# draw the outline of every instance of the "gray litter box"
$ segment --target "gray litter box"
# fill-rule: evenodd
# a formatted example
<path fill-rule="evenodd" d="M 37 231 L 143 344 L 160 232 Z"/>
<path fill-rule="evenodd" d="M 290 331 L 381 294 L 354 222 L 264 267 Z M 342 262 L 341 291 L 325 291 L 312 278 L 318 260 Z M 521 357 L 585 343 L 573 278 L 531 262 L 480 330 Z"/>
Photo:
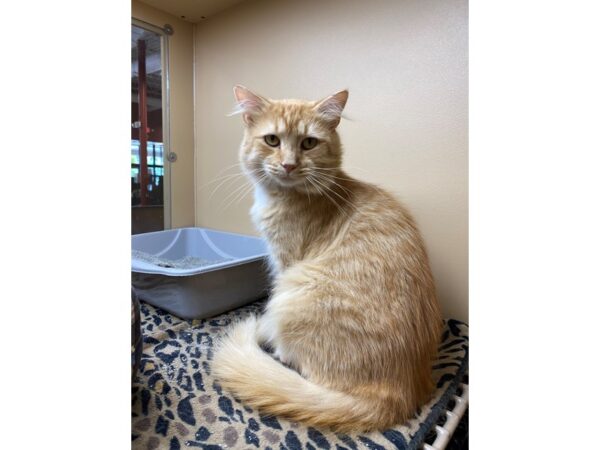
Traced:
<path fill-rule="evenodd" d="M 140 299 L 185 319 L 204 318 L 213 316 L 251 302 L 265 296 L 269 285 L 266 260 L 267 254 L 265 242 L 260 238 L 202 228 L 183 228 L 177 229 L 132 235 L 132 283 Z"/>

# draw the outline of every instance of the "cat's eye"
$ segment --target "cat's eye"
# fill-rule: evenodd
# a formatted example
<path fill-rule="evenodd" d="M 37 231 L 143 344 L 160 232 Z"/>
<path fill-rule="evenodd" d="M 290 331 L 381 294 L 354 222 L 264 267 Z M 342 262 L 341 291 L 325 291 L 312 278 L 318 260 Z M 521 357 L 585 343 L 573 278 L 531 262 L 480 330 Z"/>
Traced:
<path fill-rule="evenodd" d="M 304 139 L 303 139 L 301 143 L 301 148 L 304 150 L 308 150 L 312 149 L 317 145 L 318 141 L 316 138 L 312 137 L 308 137 Z"/>
<path fill-rule="evenodd" d="M 264 136 L 264 139 L 267 144 L 272 147 L 276 147 L 279 146 L 280 142 L 279 138 L 275 135 L 272 134 Z"/>

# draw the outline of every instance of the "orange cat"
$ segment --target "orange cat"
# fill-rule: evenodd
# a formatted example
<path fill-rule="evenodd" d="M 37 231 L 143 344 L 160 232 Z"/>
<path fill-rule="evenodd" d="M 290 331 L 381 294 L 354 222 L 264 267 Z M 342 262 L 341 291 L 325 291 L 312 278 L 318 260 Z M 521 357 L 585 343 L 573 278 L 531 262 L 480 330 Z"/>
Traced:
<path fill-rule="evenodd" d="M 251 212 L 254 222 L 268 243 L 275 287 L 263 315 L 236 324 L 219 344 L 213 363 L 213 370 L 222 385 L 247 404 L 266 414 L 279 415 L 314 426 L 330 427 L 339 431 L 363 431 L 390 427 L 409 418 L 432 394 L 431 363 L 436 355 L 442 321 L 426 253 L 421 237 L 411 216 L 391 195 L 372 185 L 353 179 L 341 169 L 342 148 L 336 129 L 348 96 L 345 90 L 318 102 L 266 99 L 241 86 L 235 86 L 234 93 L 246 126 L 240 153 L 243 168 L 255 185 L 255 202 Z M 286 367 L 261 349 L 260 345 L 270 346 Z"/>

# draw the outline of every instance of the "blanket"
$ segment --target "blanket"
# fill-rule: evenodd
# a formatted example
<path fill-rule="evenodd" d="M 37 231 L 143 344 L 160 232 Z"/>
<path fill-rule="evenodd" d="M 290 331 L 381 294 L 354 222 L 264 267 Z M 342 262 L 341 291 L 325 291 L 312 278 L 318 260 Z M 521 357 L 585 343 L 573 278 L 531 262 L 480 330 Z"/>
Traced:
<path fill-rule="evenodd" d="M 313 428 L 278 417 L 264 416 L 246 406 L 222 388 L 211 374 L 211 363 L 215 342 L 227 329 L 230 324 L 251 314 L 260 314 L 264 301 L 245 306 L 210 319 L 184 320 L 141 302 L 141 318 L 143 338 L 143 349 L 139 370 L 132 383 L 132 449 L 139 450 L 197 448 L 208 450 L 236 449 L 295 450 L 419 449 L 455 393 L 468 366 L 468 326 L 457 320 L 445 320 L 438 358 L 432 367 L 436 388 L 430 401 L 421 407 L 409 421 L 379 432 L 349 434 L 335 433 L 330 430 Z"/>

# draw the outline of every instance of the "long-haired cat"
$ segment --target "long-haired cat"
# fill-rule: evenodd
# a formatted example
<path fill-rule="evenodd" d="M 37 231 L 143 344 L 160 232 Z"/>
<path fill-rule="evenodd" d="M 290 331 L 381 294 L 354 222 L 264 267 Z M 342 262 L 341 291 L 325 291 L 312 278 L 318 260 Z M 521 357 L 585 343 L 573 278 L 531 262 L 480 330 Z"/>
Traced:
<path fill-rule="evenodd" d="M 442 321 L 427 256 L 422 239 L 411 216 L 391 195 L 377 187 L 352 178 L 341 169 L 342 149 L 336 129 L 348 96 L 348 91 L 342 91 L 320 101 L 274 100 L 261 97 L 241 86 L 233 90 L 246 126 L 240 152 L 241 164 L 255 186 L 255 201 L 250 215 L 268 244 L 275 287 L 263 315 L 236 324 L 219 344 L 213 362 L 213 370 L 220 383 L 248 405 L 262 412 L 340 431 L 380 430 L 406 420 L 432 395 L 431 364 L 436 355 Z M 276 360 L 260 347 L 272 347 Z"/>

